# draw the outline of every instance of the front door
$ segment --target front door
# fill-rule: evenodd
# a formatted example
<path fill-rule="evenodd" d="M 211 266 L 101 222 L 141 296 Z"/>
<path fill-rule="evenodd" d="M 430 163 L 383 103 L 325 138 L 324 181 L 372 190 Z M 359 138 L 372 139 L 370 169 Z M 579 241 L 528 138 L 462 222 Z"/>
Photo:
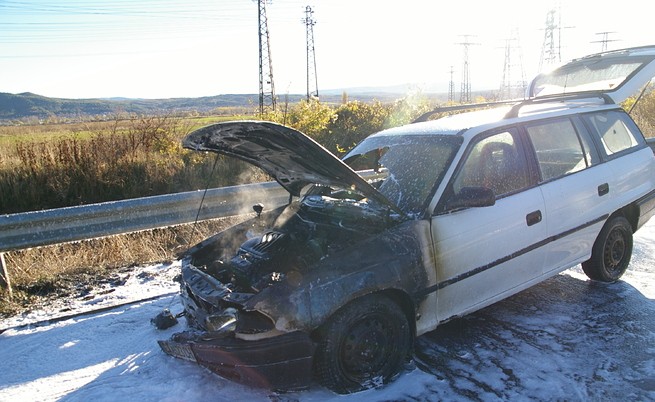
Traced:
<path fill-rule="evenodd" d="M 545 252 L 540 244 L 546 237 L 546 212 L 541 189 L 535 187 L 518 131 L 513 128 L 490 134 L 472 144 L 465 161 L 453 178 L 444 197 L 455 195 L 463 189 L 469 187 L 485 187 L 493 190 L 496 195 L 495 206 L 473 207 L 453 211 L 441 210 L 433 217 L 431 226 L 437 270 L 437 320 L 441 321 L 473 311 L 523 289 L 542 274 Z"/>

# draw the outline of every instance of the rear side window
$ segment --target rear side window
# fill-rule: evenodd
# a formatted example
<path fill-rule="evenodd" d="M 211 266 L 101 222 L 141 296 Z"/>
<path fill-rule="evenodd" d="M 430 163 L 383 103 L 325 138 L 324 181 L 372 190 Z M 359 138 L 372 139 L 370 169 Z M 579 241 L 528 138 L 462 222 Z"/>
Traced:
<path fill-rule="evenodd" d="M 589 158 L 583 147 L 579 137 L 572 123 L 569 119 L 560 119 L 558 120 L 543 122 L 526 126 L 529 137 L 534 147 L 542 176 L 542 180 L 546 181 L 551 179 L 569 174 L 585 169 L 588 165 Z"/>
<path fill-rule="evenodd" d="M 608 111 L 606 112 L 588 114 L 583 117 L 586 123 L 592 128 L 592 132 L 599 138 L 602 148 L 607 156 L 611 156 L 639 145 L 640 134 L 635 126 L 623 113 L 616 111 Z"/>

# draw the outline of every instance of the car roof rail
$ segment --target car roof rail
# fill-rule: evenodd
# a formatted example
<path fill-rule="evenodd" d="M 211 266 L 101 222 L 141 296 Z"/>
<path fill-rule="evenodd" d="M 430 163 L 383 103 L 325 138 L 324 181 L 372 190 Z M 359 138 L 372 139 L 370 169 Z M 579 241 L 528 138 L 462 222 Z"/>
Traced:
<path fill-rule="evenodd" d="M 412 121 L 412 123 L 416 123 L 428 121 L 429 117 L 433 115 L 433 114 L 446 112 L 463 110 L 467 110 L 483 108 L 511 104 L 515 104 L 523 101 L 526 99 L 514 99 L 512 100 L 497 101 L 489 102 L 446 106 L 442 106 L 438 107 L 419 116 L 419 117 Z"/>
<path fill-rule="evenodd" d="M 551 103 L 568 101 L 581 99 L 600 98 L 606 104 L 614 104 L 613 100 L 605 93 L 573 93 L 571 94 L 559 94 L 547 96 L 532 98 L 524 100 L 516 104 L 508 111 L 504 117 L 506 119 L 519 117 L 518 116 L 520 109 L 524 106 L 546 103 Z"/>
<path fill-rule="evenodd" d="M 614 104 L 613 100 L 606 94 L 594 92 L 595 93 L 583 93 L 557 94 L 527 99 L 515 99 L 509 100 L 457 105 L 445 106 L 438 107 L 419 116 L 411 123 L 416 123 L 428 121 L 429 117 L 434 114 L 455 111 L 476 109 L 513 104 L 512 108 L 504 117 L 505 119 L 518 117 L 518 113 L 523 106 L 545 103 L 561 102 L 579 99 L 598 98 L 602 99 L 605 104 Z"/>

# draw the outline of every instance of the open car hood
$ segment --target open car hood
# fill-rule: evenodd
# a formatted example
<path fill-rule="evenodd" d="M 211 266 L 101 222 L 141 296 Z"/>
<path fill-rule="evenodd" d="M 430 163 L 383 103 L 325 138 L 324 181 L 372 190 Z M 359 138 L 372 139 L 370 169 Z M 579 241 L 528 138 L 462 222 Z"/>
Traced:
<path fill-rule="evenodd" d="M 589 93 L 591 95 L 604 94 L 611 98 L 614 103 L 619 104 L 635 94 L 655 76 L 655 46 L 644 46 L 594 54 L 573 60 L 549 72 L 541 74 L 534 78 L 528 89 L 529 98 L 567 94 Z"/>
<path fill-rule="evenodd" d="M 388 206 L 398 213 L 402 213 L 398 207 L 392 203 L 365 180 L 343 162 L 309 137 L 294 129 L 275 123 L 263 121 L 236 121 L 213 124 L 199 129 L 189 134 L 182 142 L 184 148 L 200 151 L 209 151 L 238 158 L 260 168 L 270 175 L 292 195 L 299 196 L 302 189 L 308 184 L 317 184 L 353 190 L 368 198 Z"/>

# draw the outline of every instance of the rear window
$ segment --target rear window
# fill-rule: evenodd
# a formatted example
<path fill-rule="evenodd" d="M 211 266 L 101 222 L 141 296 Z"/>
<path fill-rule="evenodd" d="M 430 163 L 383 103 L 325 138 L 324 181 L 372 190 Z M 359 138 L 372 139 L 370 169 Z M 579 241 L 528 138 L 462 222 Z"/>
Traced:
<path fill-rule="evenodd" d="M 643 137 L 635 125 L 624 113 L 617 111 L 610 111 L 598 113 L 588 114 L 582 117 L 599 139 L 602 149 L 608 157 L 621 152 L 639 146 L 643 141 Z"/>
<path fill-rule="evenodd" d="M 530 87 L 531 97 L 591 91 L 610 93 L 616 90 L 626 83 L 643 68 L 653 61 L 653 55 L 641 56 L 629 54 L 610 53 L 603 55 L 584 58 L 572 61 L 550 72 L 536 77 Z"/>

